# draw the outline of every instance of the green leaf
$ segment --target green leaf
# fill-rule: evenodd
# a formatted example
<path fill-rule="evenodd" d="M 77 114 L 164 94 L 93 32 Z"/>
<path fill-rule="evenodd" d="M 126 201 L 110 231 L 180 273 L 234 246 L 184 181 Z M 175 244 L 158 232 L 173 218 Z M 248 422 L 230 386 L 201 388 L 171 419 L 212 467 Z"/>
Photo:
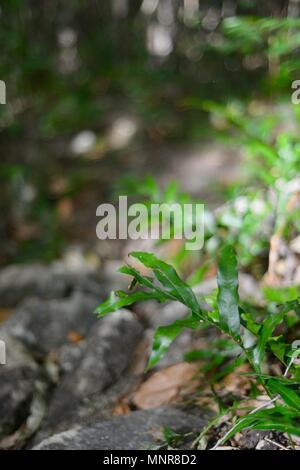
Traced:
<path fill-rule="evenodd" d="M 180 278 L 175 269 L 167 263 L 159 259 L 154 255 L 150 253 L 138 252 L 133 252 L 129 254 L 140 261 L 145 267 L 152 269 L 157 280 L 182 303 L 187 306 L 190 310 L 200 318 L 203 318 L 203 313 L 195 295 L 191 288 L 182 280 Z"/>
<path fill-rule="evenodd" d="M 277 287 L 276 289 L 268 286 L 263 287 L 263 292 L 266 299 L 271 302 L 282 303 L 290 301 L 292 301 L 299 296 L 299 287 L 297 286 L 285 287 L 279 288 Z"/>
<path fill-rule="evenodd" d="M 292 301 L 286 302 L 285 306 L 284 304 L 285 309 L 285 313 L 292 310 L 296 313 L 300 320 L 300 298 L 299 298 Z"/>
<path fill-rule="evenodd" d="M 274 330 L 282 321 L 284 316 L 284 312 L 282 310 L 281 312 L 268 315 L 263 322 L 261 328 L 259 332 L 259 337 L 257 345 L 253 352 L 253 357 L 254 363 L 259 369 L 261 365 L 264 358 L 267 343 L 271 338 L 272 334 Z"/>
<path fill-rule="evenodd" d="M 189 276 L 187 280 L 187 284 L 191 287 L 192 287 L 198 284 L 203 281 L 205 275 L 208 271 L 210 266 L 208 262 L 204 263 L 194 272 Z"/>
<path fill-rule="evenodd" d="M 273 354 L 284 364 L 285 364 L 285 358 L 287 346 L 283 341 L 281 336 L 277 337 L 273 337 L 268 341 L 268 345 Z"/>
<path fill-rule="evenodd" d="M 199 325 L 199 321 L 194 316 L 190 316 L 182 320 L 179 320 L 167 326 L 160 327 L 155 331 L 151 355 L 147 368 L 149 369 L 156 365 L 168 350 L 171 344 L 175 339 L 185 328 L 196 329 Z"/>
<path fill-rule="evenodd" d="M 300 400 L 299 391 L 298 393 L 294 390 L 293 390 L 286 385 L 279 381 L 273 380 L 275 379 L 270 379 L 268 382 L 268 387 L 271 392 L 275 394 L 279 394 L 283 401 L 288 405 L 293 408 L 294 408 L 300 412 Z"/>
<path fill-rule="evenodd" d="M 291 379 L 281 376 L 272 376 L 267 374 L 255 373 L 243 373 L 242 376 L 251 377 L 261 378 L 262 379 L 267 380 L 271 379 L 277 382 L 291 386 L 295 385 L 299 385 L 298 381 L 293 379 Z"/>
<path fill-rule="evenodd" d="M 240 320 L 239 311 L 238 280 L 237 260 L 233 249 L 231 245 L 227 245 L 221 250 L 221 254 L 218 267 L 218 276 L 217 276 L 219 292 L 218 293 L 217 301 L 220 319 L 220 324 L 223 329 L 231 334 L 236 339 L 240 339 Z"/>
<path fill-rule="evenodd" d="M 184 437 L 180 434 L 173 431 L 170 427 L 166 426 L 163 429 L 163 434 L 167 444 L 170 446 L 176 446 L 182 439 Z"/>
<path fill-rule="evenodd" d="M 162 296 L 154 292 L 149 292 L 138 291 L 131 294 L 128 294 L 122 291 L 116 292 L 113 291 L 105 302 L 98 306 L 94 312 L 100 318 L 110 313 L 112 313 L 120 309 L 128 306 L 140 301 L 147 300 L 156 300 L 161 302 L 165 299 Z"/>
<path fill-rule="evenodd" d="M 294 311 L 300 319 L 300 297 L 298 297 L 298 298 L 281 303 L 278 304 L 276 308 L 277 308 L 277 311 L 279 311 L 286 315 L 288 313 L 292 311 Z"/>
<path fill-rule="evenodd" d="M 159 286 L 154 285 L 153 279 L 149 278 L 151 277 L 144 276 L 141 274 L 134 268 L 130 266 L 124 266 L 119 269 L 120 273 L 129 275 L 134 277 L 134 278 L 140 285 L 148 288 L 153 291 L 159 296 L 161 296 L 162 300 L 171 300 L 176 301 L 177 299 L 176 295 L 169 291 L 163 290 L 158 287 Z"/>
<path fill-rule="evenodd" d="M 284 432 L 300 436 L 300 425 L 295 418 L 299 417 L 299 414 L 290 411 L 290 409 L 286 407 L 277 407 L 277 406 L 267 410 L 259 410 L 244 417 L 240 418 L 230 431 L 226 434 L 221 442 L 224 443 L 238 432 L 244 429 L 273 430 Z"/>
<path fill-rule="evenodd" d="M 240 316 L 242 325 L 247 329 L 255 336 L 257 336 L 260 328 L 260 324 L 256 323 L 251 313 L 247 312 L 242 308 L 240 307 L 239 312 L 240 310 Z"/>

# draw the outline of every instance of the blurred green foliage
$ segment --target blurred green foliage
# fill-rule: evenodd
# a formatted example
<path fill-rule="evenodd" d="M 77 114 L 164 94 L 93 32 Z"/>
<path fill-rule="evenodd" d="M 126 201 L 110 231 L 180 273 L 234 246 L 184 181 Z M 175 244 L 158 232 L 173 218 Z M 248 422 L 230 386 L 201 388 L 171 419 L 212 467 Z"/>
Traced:
<path fill-rule="evenodd" d="M 244 105 L 286 102 L 290 99 L 290 82 L 297 77 L 298 60 L 299 21 L 291 11 L 288 1 L 266 2 L 239 0 L 230 2 L 230 10 L 223 1 L 202 1 L 196 10 L 188 11 L 186 2 L 124 0 L 121 10 L 117 8 L 118 2 L 107 0 L 85 2 L 78 0 L 69 3 L 59 0 L 45 0 L 41 2 L 12 0 L 1 5 L 0 39 L 2 46 L 0 76 L 7 84 L 7 105 L 0 107 L 1 176 L 3 180 L 1 208 L 4 216 L 0 229 L 5 241 L 12 238 L 15 226 L 21 223 L 16 218 L 11 196 L 17 185 L 20 196 L 28 186 L 33 187 L 36 196 L 23 214 L 23 221 L 40 224 L 39 240 L 30 237 L 20 249 L 17 241 L 4 255 L 2 262 L 40 257 L 42 252 L 47 254 L 46 258 L 56 257 L 67 239 L 57 216 L 57 204 L 63 198 L 95 187 L 110 191 L 112 181 L 125 172 L 136 174 L 135 165 L 127 163 L 128 153 L 154 149 L 164 144 L 212 139 L 220 135 L 220 130 L 209 119 L 210 111 L 202 103 L 215 102 L 223 109 L 231 109 L 239 102 L 236 122 L 245 128 L 256 127 L 253 133 L 268 135 L 273 122 L 281 113 L 280 109 L 273 109 L 269 120 L 256 116 L 251 120 L 243 119 Z M 130 115 L 138 122 L 138 132 L 125 148 L 114 150 L 107 143 L 107 132 L 118 114 Z M 97 148 L 102 157 L 92 162 L 83 155 L 70 159 L 70 140 L 83 129 L 91 129 L 98 135 Z M 62 174 L 66 180 L 66 189 L 54 195 L 51 186 Z M 276 145 L 288 147 L 281 136 Z M 227 127 L 223 133 L 228 143 L 230 133 Z M 161 49 L 167 43 L 169 50 Z"/>

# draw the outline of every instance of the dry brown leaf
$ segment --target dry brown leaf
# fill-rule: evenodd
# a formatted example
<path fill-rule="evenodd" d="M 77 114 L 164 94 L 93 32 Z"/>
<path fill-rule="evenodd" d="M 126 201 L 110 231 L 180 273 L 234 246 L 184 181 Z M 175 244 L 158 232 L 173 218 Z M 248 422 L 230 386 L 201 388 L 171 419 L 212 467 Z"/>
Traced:
<path fill-rule="evenodd" d="M 194 392 L 199 384 L 199 378 L 196 377 L 199 368 L 197 365 L 184 362 L 177 364 L 155 373 L 139 387 L 139 389 L 133 394 L 133 402 L 135 406 L 141 409 L 151 409 L 175 401 L 182 396 Z"/>
<path fill-rule="evenodd" d="M 70 219 L 73 214 L 74 210 L 74 207 L 72 199 L 68 197 L 65 197 L 61 199 L 57 205 L 57 210 L 59 218 L 64 221 Z"/>
<path fill-rule="evenodd" d="M 116 404 L 112 412 L 113 416 L 121 416 L 130 414 L 131 412 L 130 408 L 128 404 L 125 400 L 121 401 Z"/>
<path fill-rule="evenodd" d="M 13 312 L 13 309 L 0 309 L 0 323 L 6 321 Z"/>
<path fill-rule="evenodd" d="M 201 394 L 197 394 L 194 398 L 194 403 L 200 408 L 205 409 L 209 409 L 214 412 L 217 413 L 219 412 L 219 405 L 212 394 L 210 386 L 209 388 L 205 386 L 204 390 L 201 386 Z"/>
<path fill-rule="evenodd" d="M 72 343 L 77 343 L 83 340 L 83 339 L 82 335 L 78 332 L 74 330 L 70 330 L 68 334 L 68 341 Z"/>
<path fill-rule="evenodd" d="M 221 390 L 226 390 L 226 392 L 233 392 L 231 393 L 237 392 L 241 395 L 246 395 L 250 385 L 249 377 L 240 374 L 250 373 L 250 366 L 247 364 L 242 364 L 241 366 L 235 369 L 232 373 L 228 375 L 220 382 L 216 386 L 216 391 Z"/>

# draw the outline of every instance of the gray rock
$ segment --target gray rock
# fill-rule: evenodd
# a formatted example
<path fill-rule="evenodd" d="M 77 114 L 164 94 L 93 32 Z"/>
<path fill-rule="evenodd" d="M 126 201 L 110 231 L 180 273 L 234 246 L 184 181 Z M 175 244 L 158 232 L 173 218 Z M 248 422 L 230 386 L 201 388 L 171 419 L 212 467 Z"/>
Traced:
<path fill-rule="evenodd" d="M 255 450 L 261 450 L 266 451 L 264 450 L 270 451 L 274 451 L 279 450 L 278 445 L 277 447 L 276 443 L 269 442 L 263 439 L 261 440 L 260 440 L 255 448 Z"/>
<path fill-rule="evenodd" d="M 64 263 L 60 262 L 56 262 L 50 265 L 44 265 L 40 264 L 19 266 L 15 265 L 4 268 L 0 272 L 0 306 L 6 308 L 12 308 L 18 305 L 20 302 L 29 297 L 37 297 L 44 300 L 51 299 L 57 299 L 66 297 L 73 291 L 79 291 L 99 295 L 100 285 L 96 276 L 91 270 L 76 270 L 68 269 Z"/>
<path fill-rule="evenodd" d="M 33 370 L 28 367 L 21 367 L 15 369 L 7 370 L 3 370 L 0 375 L 1 386 L 0 393 L 0 437 L 2 437 L 11 434 L 17 430 L 26 419 L 29 413 L 31 403 L 34 395 L 36 374 Z"/>
<path fill-rule="evenodd" d="M 68 333 L 73 330 L 85 337 L 89 331 L 92 325 L 96 322 L 96 318 L 92 313 L 99 302 L 99 298 L 92 295 L 85 294 L 80 292 L 76 292 L 66 299 L 61 299 L 43 300 L 36 298 L 30 299 L 23 303 L 9 319 L 0 330 L 0 338 L 3 332 L 21 341 L 31 351 L 40 355 L 44 355 L 68 342 Z"/>
<path fill-rule="evenodd" d="M 31 402 L 35 392 L 36 379 L 39 377 L 39 371 L 37 365 L 21 343 L 17 340 L 3 334 L 0 337 L 5 342 L 6 346 L 7 364 L 0 366 L 0 437 L 10 434 L 17 430 L 20 425 L 24 422 L 29 411 Z"/>
<path fill-rule="evenodd" d="M 28 419 L 32 412 L 32 405 L 37 399 L 47 401 L 53 385 L 53 370 L 58 375 L 60 367 L 48 360 L 44 362 L 50 352 L 55 351 L 60 360 L 60 349 L 68 347 L 73 350 L 73 355 L 62 355 L 62 363 L 66 369 L 72 367 L 81 355 L 74 355 L 74 350 L 82 348 L 81 344 L 68 344 L 68 333 L 73 330 L 83 336 L 87 336 L 92 326 L 97 320 L 92 313 L 99 301 L 97 296 L 76 292 L 66 299 L 52 300 L 43 301 L 37 298 L 25 301 L 0 329 L 0 339 L 5 342 L 7 364 L 0 367 L 0 438 L 12 434 Z M 36 359 L 43 360 L 42 364 L 37 364 Z M 44 390 L 43 395 L 38 389 Z"/>
<path fill-rule="evenodd" d="M 239 445 L 244 449 L 255 449 L 259 442 L 269 435 L 270 434 L 268 431 L 254 430 L 247 430 L 242 433 L 240 438 L 239 441 Z"/>
<path fill-rule="evenodd" d="M 86 339 L 77 343 L 69 343 L 62 346 L 57 352 L 56 356 L 58 365 L 59 365 L 60 373 L 63 376 L 68 373 L 70 373 L 74 371 L 83 356 L 86 346 Z"/>
<path fill-rule="evenodd" d="M 153 410 L 141 411 L 132 412 L 132 415 L 116 417 L 110 420 L 102 422 L 95 421 L 94 423 L 86 426 L 77 426 L 67 431 L 53 436 L 43 441 L 33 449 L 35 450 L 133 450 L 148 449 L 158 444 L 162 428 L 166 425 L 178 433 L 199 433 L 203 428 L 207 422 L 207 417 L 199 417 L 195 413 L 184 411 L 174 407 L 164 407 Z"/>
<path fill-rule="evenodd" d="M 111 406 L 121 394 L 124 394 L 133 383 L 135 379 L 128 371 L 130 367 L 133 353 L 138 343 L 143 338 L 143 328 L 130 311 L 122 310 L 98 321 L 94 326 L 82 350 L 75 367 L 71 367 L 70 373 L 66 374 L 62 381 L 58 386 L 54 394 L 49 410 L 48 417 L 39 437 L 43 437 L 69 428 L 70 426 L 96 415 L 104 415 L 109 412 Z"/>

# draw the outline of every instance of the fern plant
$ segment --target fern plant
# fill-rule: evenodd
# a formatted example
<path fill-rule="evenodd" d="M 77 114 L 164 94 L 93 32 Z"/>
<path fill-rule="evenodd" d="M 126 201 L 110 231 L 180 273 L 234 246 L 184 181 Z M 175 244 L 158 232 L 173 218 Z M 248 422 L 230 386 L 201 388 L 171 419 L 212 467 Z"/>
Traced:
<path fill-rule="evenodd" d="M 294 362 L 300 353 L 300 349 L 295 348 L 290 344 L 286 344 L 282 337 L 275 336 L 275 329 L 286 321 L 298 322 L 300 318 L 300 302 L 298 298 L 268 308 L 263 321 L 257 321 L 239 299 L 238 288 L 238 269 L 236 256 L 232 245 L 225 245 L 221 251 L 218 266 L 218 288 L 215 296 L 208 298 L 198 298 L 186 282 L 182 280 L 174 268 L 169 264 L 157 258 L 154 254 L 143 252 L 134 252 L 130 254 L 152 273 L 151 277 L 145 275 L 135 268 L 128 265 L 121 267 L 120 272 L 134 278 L 129 292 L 119 291 L 113 292 L 107 300 L 95 310 L 99 318 L 140 301 L 153 300 L 160 302 L 177 301 L 185 305 L 190 313 L 186 317 L 167 326 L 160 327 L 155 331 L 151 355 L 148 365 L 148 369 L 156 365 L 166 352 L 173 341 L 184 329 L 195 329 L 208 325 L 212 325 L 230 337 L 240 348 L 240 353 L 250 364 L 258 384 L 264 387 L 266 393 L 269 397 L 269 401 L 261 407 L 253 410 L 247 415 L 236 420 L 235 424 L 217 445 L 230 438 L 237 432 L 243 429 L 276 430 L 300 436 L 300 367 Z M 268 353 L 273 354 L 280 362 L 285 370 L 282 377 L 264 375 L 262 366 Z M 249 336 L 253 339 L 249 347 Z"/>

